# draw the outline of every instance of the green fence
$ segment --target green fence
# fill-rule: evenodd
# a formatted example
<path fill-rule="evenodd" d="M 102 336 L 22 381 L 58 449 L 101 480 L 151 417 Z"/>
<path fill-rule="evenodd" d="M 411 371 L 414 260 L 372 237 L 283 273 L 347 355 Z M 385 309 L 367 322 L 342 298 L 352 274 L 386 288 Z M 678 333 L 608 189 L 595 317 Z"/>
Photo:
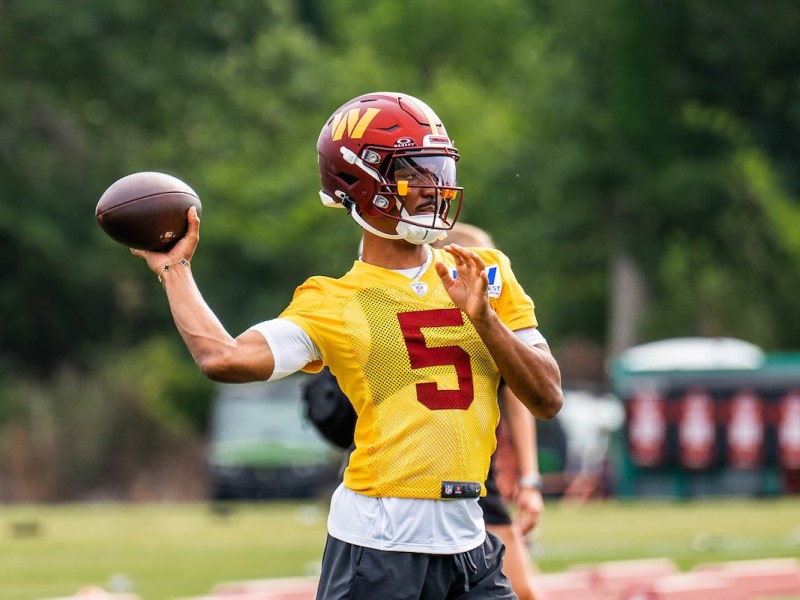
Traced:
<path fill-rule="evenodd" d="M 622 356 L 612 367 L 612 383 L 615 393 L 623 400 L 626 416 L 617 446 L 618 496 L 626 497 L 774 496 L 800 492 L 800 353 L 764 355 L 757 365 L 750 368 L 636 368 Z"/>

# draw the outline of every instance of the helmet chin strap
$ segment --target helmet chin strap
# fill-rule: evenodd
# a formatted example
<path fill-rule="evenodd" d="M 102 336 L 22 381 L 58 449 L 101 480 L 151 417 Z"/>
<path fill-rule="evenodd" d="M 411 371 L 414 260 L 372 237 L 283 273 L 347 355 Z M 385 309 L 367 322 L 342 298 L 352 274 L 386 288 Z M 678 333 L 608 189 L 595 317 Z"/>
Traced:
<path fill-rule="evenodd" d="M 396 228 L 397 234 L 393 234 L 382 231 L 374 227 L 365 221 L 358 211 L 354 209 L 349 212 L 353 219 L 365 230 L 385 239 L 402 239 L 416 245 L 429 244 L 439 240 L 444 239 L 447 235 L 447 231 L 438 229 L 434 229 L 420 225 L 399 221 Z M 416 221 L 423 220 L 429 221 L 425 214 L 417 217 L 409 216 L 405 218 Z"/>
<path fill-rule="evenodd" d="M 385 239 L 404 239 L 403 235 L 396 235 L 381 231 L 367 223 L 354 207 L 349 213 L 358 224 L 363 229 Z"/>
<path fill-rule="evenodd" d="M 396 229 L 403 237 L 407 241 L 414 244 L 429 244 L 443 239 L 447 237 L 447 231 L 442 229 L 435 229 L 419 224 L 402 221 L 397 224 Z M 429 221 L 425 214 L 418 216 L 407 216 L 406 218 L 412 221 L 418 222 L 421 220 Z M 437 216 L 436 222 L 441 222 Z"/>

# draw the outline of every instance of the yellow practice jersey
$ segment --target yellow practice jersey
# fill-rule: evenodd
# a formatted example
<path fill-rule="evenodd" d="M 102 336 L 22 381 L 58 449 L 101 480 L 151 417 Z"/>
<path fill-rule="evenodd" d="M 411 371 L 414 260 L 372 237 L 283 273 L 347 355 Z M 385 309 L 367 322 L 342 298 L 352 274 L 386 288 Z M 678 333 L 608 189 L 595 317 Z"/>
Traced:
<path fill-rule="evenodd" d="M 339 279 L 312 277 L 296 290 L 293 300 L 281 316 L 299 325 L 320 348 L 323 358 L 358 414 L 355 436 L 355 447 L 344 475 L 344 484 L 354 492 L 377 497 L 440 498 L 449 496 L 444 493 L 444 482 L 484 482 L 495 445 L 495 431 L 499 418 L 497 395 L 500 372 L 466 315 L 454 306 L 432 264 L 416 281 L 394 271 L 357 261 L 349 272 Z M 513 275 L 508 258 L 496 249 L 474 249 L 488 266 L 490 303 L 501 319 L 512 330 L 537 326 L 534 306 Z M 453 268 L 454 262 L 447 252 L 431 248 L 435 259 Z M 322 363 L 311 363 L 304 370 L 314 372 L 322 369 Z"/>

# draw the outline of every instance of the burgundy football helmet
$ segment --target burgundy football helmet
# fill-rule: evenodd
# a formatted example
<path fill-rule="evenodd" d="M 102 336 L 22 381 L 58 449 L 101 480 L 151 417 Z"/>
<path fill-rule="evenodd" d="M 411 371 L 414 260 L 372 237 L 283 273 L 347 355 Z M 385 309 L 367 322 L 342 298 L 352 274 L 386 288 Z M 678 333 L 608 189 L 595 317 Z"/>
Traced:
<path fill-rule="evenodd" d="M 319 196 L 326 206 L 344 207 L 361 227 L 379 236 L 390 239 L 403 239 L 416 244 L 430 243 L 444 238 L 457 219 L 463 199 L 463 188 L 456 186 L 456 161 L 460 158 L 441 121 L 429 106 L 417 98 L 397 92 L 379 92 L 362 95 L 344 104 L 328 120 L 321 132 L 317 142 L 318 160 L 322 189 Z M 422 214 L 409 214 L 404 203 L 410 191 L 423 190 L 435 197 L 435 210 Z M 396 233 L 384 232 L 365 222 L 364 215 L 388 217 L 397 221 Z"/>

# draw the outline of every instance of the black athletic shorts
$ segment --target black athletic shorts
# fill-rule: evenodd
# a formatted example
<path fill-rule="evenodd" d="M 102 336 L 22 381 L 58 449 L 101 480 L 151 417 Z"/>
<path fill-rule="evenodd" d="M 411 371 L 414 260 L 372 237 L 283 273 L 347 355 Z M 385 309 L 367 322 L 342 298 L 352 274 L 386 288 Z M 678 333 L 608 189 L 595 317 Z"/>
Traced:
<path fill-rule="evenodd" d="M 519 600 L 502 569 L 504 546 L 499 537 L 487 532 L 487 537 L 483 544 L 472 550 L 458 554 L 442 555 L 376 550 L 350 544 L 328 536 L 324 552 L 316 600 L 453 600 Z"/>
<path fill-rule="evenodd" d="M 487 525 L 510 525 L 512 521 L 504 501 L 500 493 L 495 479 L 494 468 L 494 461 L 492 458 L 487 479 L 485 483 L 487 494 L 479 499 L 479 504 L 483 511 L 484 520 Z"/>

